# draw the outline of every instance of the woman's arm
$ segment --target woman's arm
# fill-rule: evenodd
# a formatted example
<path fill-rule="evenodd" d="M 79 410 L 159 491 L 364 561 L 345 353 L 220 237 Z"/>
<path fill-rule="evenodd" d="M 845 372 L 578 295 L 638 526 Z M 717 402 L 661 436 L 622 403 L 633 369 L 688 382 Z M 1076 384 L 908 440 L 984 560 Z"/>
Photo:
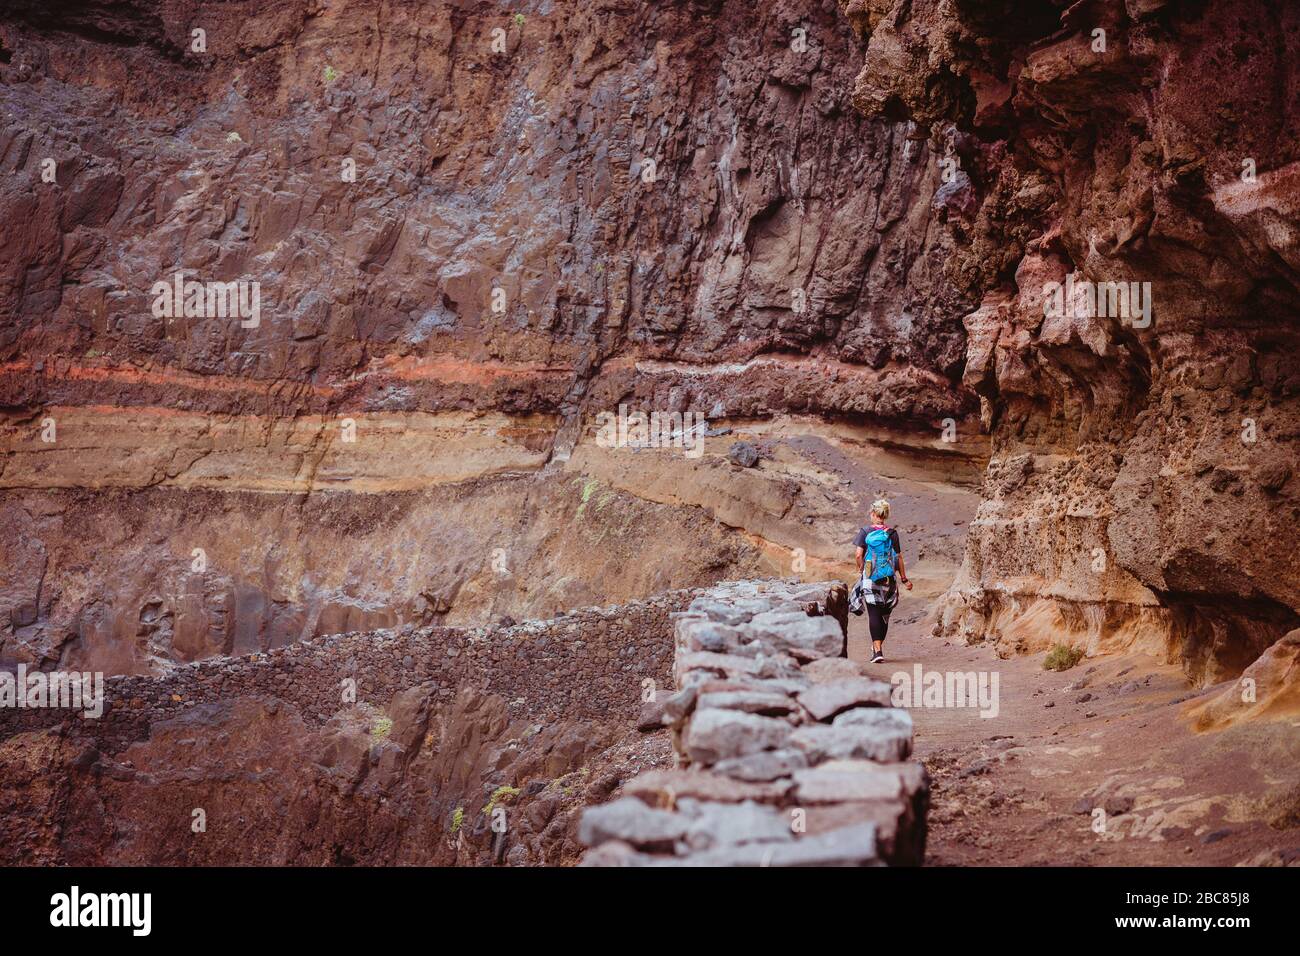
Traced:
<path fill-rule="evenodd" d="M 912 589 L 912 584 L 909 579 L 906 572 L 904 559 L 901 550 L 901 543 L 895 531 L 895 538 L 894 542 L 897 561 L 897 569 L 898 577 L 906 587 L 910 590 Z"/>
<path fill-rule="evenodd" d="M 865 549 L 859 546 L 856 550 L 856 557 L 857 569 L 860 575 L 863 572 L 864 568 Z"/>

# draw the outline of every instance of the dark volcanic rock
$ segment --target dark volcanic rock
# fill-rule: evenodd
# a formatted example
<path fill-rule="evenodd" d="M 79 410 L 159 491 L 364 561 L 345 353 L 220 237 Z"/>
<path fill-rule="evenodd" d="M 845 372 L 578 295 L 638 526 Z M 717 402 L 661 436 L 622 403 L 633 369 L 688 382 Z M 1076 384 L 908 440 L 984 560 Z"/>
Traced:
<path fill-rule="evenodd" d="M 757 448 L 752 443 L 740 441 L 733 444 L 728 452 L 728 457 L 731 462 L 742 467 L 750 468 L 756 466 L 760 456 Z"/>

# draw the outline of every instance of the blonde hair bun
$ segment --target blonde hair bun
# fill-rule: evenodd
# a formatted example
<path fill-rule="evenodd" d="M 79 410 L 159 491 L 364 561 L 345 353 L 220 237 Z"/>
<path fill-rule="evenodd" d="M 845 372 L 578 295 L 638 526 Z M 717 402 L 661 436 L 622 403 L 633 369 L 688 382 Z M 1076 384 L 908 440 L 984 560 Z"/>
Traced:
<path fill-rule="evenodd" d="M 890 513 L 890 504 L 888 500 L 882 498 L 875 501 L 871 507 L 871 514 L 878 516 L 883 520 L 888 520 Z"/>

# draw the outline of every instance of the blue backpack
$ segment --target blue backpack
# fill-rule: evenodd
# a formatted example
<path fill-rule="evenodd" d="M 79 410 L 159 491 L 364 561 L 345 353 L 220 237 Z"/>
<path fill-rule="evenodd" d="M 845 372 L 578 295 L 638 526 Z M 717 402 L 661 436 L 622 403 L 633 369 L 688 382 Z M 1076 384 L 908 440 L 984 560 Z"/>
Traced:
<path fill-rule="evenodd" d="M 883 580 L 894 575 L 896 562 L 896 553 L 893 546 L 891 531 L 887 528 L 877 528 L 869 531 L 865 538 L 865 561 L 869 562 L 872 569 L 870 578 L 873 582 Z"/>

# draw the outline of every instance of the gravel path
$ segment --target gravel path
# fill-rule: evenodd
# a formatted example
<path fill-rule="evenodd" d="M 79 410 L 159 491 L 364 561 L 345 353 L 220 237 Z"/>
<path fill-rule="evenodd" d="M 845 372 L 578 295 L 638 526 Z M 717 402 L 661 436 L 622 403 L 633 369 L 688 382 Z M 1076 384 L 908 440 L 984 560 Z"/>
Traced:
<path fill-rule="evenodd" d="M 890 680 L 921 665 L 923 672 L 984 674 L 990 691 L 997 676 L 997 715 L 983 718 L 978 707 L 913 707 L 917 752 L 934 780 L 927 861 L 929 865 L 1232 865 L 1240 863 L 1300 864 L 1300 735 L 1294 722 L 1261 723 L 1198 735 L 1182 715 L 1185 700 L 1217 691 L 1192 689 L 1179 669 L 1136 654 L 1088 659 L 1063 674 L 1042 669 L 1043 654 L 1000 661 L 990 645 L 959 646 L 931 636 L 927 615 L 931 600 L 905 593 L 895 615 L 883 665 L 864 665 L 865 672 Z M 850 656 L 856 661 L 869 661 L 870 644 L 866 618 L 850 617 Z"/>

